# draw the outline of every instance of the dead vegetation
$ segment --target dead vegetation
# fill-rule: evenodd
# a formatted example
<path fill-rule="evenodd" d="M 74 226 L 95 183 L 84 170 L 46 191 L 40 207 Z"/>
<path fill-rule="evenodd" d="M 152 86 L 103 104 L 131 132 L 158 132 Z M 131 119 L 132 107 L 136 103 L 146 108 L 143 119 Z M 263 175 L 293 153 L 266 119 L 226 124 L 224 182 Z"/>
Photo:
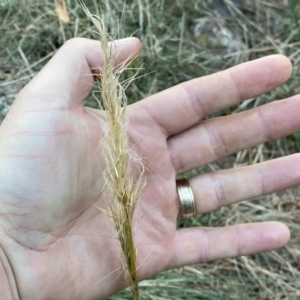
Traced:
<path fill-rule="evenodd" d="M 241 62 L 276 53 L 284 54 L 292 60 L 294 67 L 293 76 L 285 85 L 269 93 L 248 101 L 221 113 L 226 114 L 234 113 L 257 106 L 273 100 L 285 98 L 300 92 L 300 49 L 300 34 L 299 19 L 300 5 L 298 1 L 276 0 L 272 1 L 228 0 L 195 1 L 173 0 L 148 0 L 126 1 L 125 5 L 122 0 L 86 0 L 85 3 L 92 12 L 103 16 L 113 37 L 124 37 L 132 34 L 140 38 L 144 46 L 143 54 L 132 67 L 144 65 L 145 73 L 149 74 L 134 81 L 126 93 L 130 103 L 178 83 L 224 69 Z M 291 242 L 281 250 L 252 256 L 218 261 L 166 272 L 139 284 L 144 299 L 300 299 L 300 192 L 295 189 L 271 195 L 218 210 L 184 222 L 180 221 L 179 226 L 224 226 L 239 223 L 278 220 L 288 225 L 292 232 Z M 64 42 L 73 36 L 93 37 L 93 26 L 76 3 L 70 0 L 65 1 L 68 19 L 59 19 L 57 7 L 59 1 L 45 0 L 0 0 L 0 113 L 3 118 L 18 91 L 34 76 Z M 300 133 L 290 137 L 248 149 L 192 172 L 191 174 L 261 162 L 273 158 L 299 152 Z M 130 299 L 130 291 L 123 291 L 111 299 Z M 92 96 L 86 100 L 86 105 L 98 107 Z M 127 69 L 124 75 L 125 79 L 132 77 L 134 71 Z M 118 25 L 120 19 L 122 26 Z"/>

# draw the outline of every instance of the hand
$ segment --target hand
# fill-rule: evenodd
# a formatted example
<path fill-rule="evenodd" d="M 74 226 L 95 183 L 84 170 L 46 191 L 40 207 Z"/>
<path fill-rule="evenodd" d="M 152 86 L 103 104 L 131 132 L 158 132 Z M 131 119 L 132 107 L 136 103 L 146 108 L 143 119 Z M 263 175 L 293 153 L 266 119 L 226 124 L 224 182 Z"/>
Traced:
<path fill-rule="evenodd" d="M 89 94 L 94 82 L 94 72 L 103 63 L 99 42 L 82 39 L 73 39 L 64 45 L 41 72 L 21 91 L 0 130 L 0 245 L 12 268 L 21 300 L 46 299 L 104 299 L 126 286 L 122 273 L 121 252 L 112 220 L 97 208 L 103 206 L 102 190 L 104 181 L 101 169 L 97 161 L 102 162 L 101 151 L 97 151 L 105 126 L 104 111 L 82 107 L 83 99 Z M 290 134 L 300 129 L 300 100 L 299 96 L 265 105 L 245 112 L 200 122 L 203 117 L 273 89 L 288 79 L 291 73 L 291 65 L 286 57 L 275 55 L 240 65 L 226 71 L 180 84 L 128 107 L 128 133 L 131 141 L 148 166 L 147 183 L 137 207 L 134 220 L 136 246 L 138 244 L 139 279 L 142 280 L 164 270 L 212 260 L 267 251 L 283 246 L 289 239 L 289 230 L 284 224 L 273 222 L 239 225 L 223 228 L 193 228 L 177 230 L 176 223 L 180 205 L 176 196 L 175 179 L 177 174 L 206 164 L 226 155 Z M 291 187 L 300 184 L 300 168 L 293 167 L 300 163 L 300 155 L 296 155 L 242 168 L 214 172 L 196 176 L 189 181 L 195 195 L 197 213 L 205 213 L 233 203 Z M 125 60 L 134 52 L 138 52 L 141 46 L 136 38 L 117 43 L 119 54 L 117 64 Z"/>

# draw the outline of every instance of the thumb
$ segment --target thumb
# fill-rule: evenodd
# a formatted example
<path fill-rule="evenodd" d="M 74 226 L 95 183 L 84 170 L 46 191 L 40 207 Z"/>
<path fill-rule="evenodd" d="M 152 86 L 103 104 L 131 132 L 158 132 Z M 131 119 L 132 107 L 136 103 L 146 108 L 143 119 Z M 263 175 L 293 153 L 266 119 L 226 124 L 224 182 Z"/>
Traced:
<path fill-rule="evenodd" d="M 101 45 L 99 41 L 80 38 L 73 38 L 65 43 L 41 71 L 21 92 L 18 97 L 18 102 L 26 101 L 26 107 L 33 110 L 46 109 L 74 109 L 81 105 L 84 98 L 88 96 L 93 87 L 95 74 L 99 75 L 104 61 L 101 49 Z M 141 42 L 136 38 L 127 38 L 111 42 L 111 50 L 116 57 L 115 66 L 132 61 L 139 53 L 141 49 Z M 24 103 L 22 103 L 21 107 L 25 107 Z"/>

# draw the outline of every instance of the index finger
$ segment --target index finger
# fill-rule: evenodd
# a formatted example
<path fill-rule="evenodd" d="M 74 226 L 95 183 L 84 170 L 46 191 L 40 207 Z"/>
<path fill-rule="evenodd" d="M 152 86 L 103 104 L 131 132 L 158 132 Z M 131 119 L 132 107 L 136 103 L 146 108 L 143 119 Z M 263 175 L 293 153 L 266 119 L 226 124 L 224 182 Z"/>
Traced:
<path fill-rule="evenodd" d="M 244 63 L 229 69 L 207 76 L 188 81 L 149 97 L 135 105 L 140 105 L 147 111 L 153 120 L 164 130 L 167 136 L 176 134 L 198 123 L 203 117 L 231 106 L 247 99 L 252 98 L 269 91 L 275 88 L 285 82 L 290 77 L 292 70 L 291 62 L 285 56 L 279 55 L 274 55 Z"/>

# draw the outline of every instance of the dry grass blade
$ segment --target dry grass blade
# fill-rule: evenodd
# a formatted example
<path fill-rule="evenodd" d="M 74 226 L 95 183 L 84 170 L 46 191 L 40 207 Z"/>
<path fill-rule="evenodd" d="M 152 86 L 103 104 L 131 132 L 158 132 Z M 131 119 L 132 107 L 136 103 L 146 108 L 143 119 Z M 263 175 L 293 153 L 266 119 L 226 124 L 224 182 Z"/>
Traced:
<path fill-rule="evenodd" d="M 65 0 L 59 0 L 61 1 L 56 4 L 56 12 L 58 16 L 60 21 L 66 24 L 70 22 L 70 18 L 68 13 L 66 4 Z"/>
<path fill-rule="evenodd" d="M 93 22 L 100 34 L 100 41 L 104 60 L 104 64 L 101 70 L 101 95 L 104 108 L 106 110 L 107 120 L 109 129 L 101 145 L 107 168 L 106 180 L 107 178 L 107 186 L 112 194 L 112 201 L 109 202 L 109 206 L 107 212 L 114 220 L 123 253 L 124 263 L 124 269 L 126 276 L 130 283 L 133 296 L 133 299 L 139 299 L 136 248 L 134 242 L 132 227 L 132 222 L 133 216 L 144 182 L 144 169 L 140 159 L 137 156 L 130 148 L 126 131 L 126 98 L 122 84 L 119 81 L 119 76 L 125 68 L 125 64 L 118 66 L 117 71 L 114 63 L 116 54 L 112 49 L 109 36 L 104 23 L 100 17 L 92 15 L 82 1 L 80 2 L 85 12 Z M 133 163 L 138 169 L 133 170 Z"/>

